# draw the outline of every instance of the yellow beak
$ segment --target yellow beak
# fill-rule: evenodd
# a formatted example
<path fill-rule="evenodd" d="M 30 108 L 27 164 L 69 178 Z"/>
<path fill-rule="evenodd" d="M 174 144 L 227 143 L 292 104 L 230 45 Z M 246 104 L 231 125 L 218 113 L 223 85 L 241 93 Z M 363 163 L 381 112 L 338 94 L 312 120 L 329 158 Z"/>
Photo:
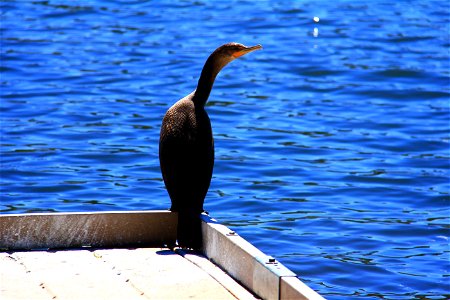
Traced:
<path fill-rule="evenodd" d="M 258 45 L 253 46 L 249 47 L 247 47 L 243 49 L 232 54 L 235 58 L 241 57 L 242 56 L 253 51 L 257 50 L 262 49 L 262 46 L 258 44 Z"/>

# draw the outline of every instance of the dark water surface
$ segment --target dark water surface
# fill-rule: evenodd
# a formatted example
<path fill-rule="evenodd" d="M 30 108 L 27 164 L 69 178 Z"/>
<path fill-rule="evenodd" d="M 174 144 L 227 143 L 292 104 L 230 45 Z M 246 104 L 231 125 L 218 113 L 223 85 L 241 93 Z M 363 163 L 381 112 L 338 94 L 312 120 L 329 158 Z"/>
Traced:
<path fill-rule="evenodd" d="M 223 43 L 235 41 L 250 45 L 261 43 L 264 48 L 230 64 L 219 75 L 207 106 L 212 122 L 216 144 L 216 163 L 212 183 L 204 208 L 265 252 L 274 256 L 298 274 L 306 283 L 329 299 L 446 299 L 450 298 L 449 203 L 449 1 L 184 1 L 180 2 L 102 1 L 1 1 L 1 213 L 166 209 L 171 205 L 160 176 L 158 156 L 159 127 L 163 114 L 170 105 L 193 90 L 204 62 L 210 52 Z"/>

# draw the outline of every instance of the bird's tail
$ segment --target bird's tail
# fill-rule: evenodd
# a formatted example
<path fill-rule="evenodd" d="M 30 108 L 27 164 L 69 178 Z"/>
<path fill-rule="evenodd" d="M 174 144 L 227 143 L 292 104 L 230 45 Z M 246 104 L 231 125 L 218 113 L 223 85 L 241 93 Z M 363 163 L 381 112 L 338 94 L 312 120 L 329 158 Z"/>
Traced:
<path fill-rule="evenodd" d="M 178 245 L 183 248 L 188 248 L 198 250 L 202 248 L 202 238 L 201 223 L 200 214 L 191 213 L 185 212 L 178 212 L 178 218 L 177 235 Z"/>

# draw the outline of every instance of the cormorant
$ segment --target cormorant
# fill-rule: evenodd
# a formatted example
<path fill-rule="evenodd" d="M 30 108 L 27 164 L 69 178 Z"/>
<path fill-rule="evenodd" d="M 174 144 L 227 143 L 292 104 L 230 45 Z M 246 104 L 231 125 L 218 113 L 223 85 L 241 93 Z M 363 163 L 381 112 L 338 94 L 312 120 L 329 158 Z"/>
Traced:
<path fill-rule="evenodd" d="M 217 48 L 208 58 L 202 70 L 197 87 L 193 92 L 178 101 L 168 109 L 163 119 L 160 135 L 159 150 L 160 165 L 164 182 L 172 203 L 170 210 L 178 213 L 177 239 L 179 247 L 197 249 L 202 248 L 202 239 L 200 215 L 203 211 L 203 203 L 209 187 L 212 175 L 214 162 L 214 144 L 210 120 L 204 107 L 207 101 L 217 75 L 223 67 L 235 59 L 248 53 L 263 48 L 259 45 L 248 47 L 238 43 L 228 43 Z"/>

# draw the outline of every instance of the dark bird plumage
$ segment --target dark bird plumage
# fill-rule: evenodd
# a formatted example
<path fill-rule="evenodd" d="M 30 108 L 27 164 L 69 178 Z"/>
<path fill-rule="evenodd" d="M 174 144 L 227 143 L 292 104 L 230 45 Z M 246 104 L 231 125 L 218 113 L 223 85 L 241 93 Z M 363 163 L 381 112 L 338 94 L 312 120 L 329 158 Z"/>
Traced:
<path fill-rule="evenodd" d="M 260 45 L 249 47 L 235 43 L 228 43 L 217 48 L 208 58 L 202 70 L 196 90 L 180 100 L 168 109 L 163 119 L 160 136 L 159 151 L 160 165 L 164 182 L 172 202 L 171 211 L 178 212 L 178 221 L 177 238 L 179 247 L 198 249 L 202 246 L 201 224 L 200 215 L 203 211 L 203 205 L 211 180 L 214 162 L 214 144 L 210 120 L 204 106 L 207 101 L 216 77 L 222 68 L 234 59 L 252 51 L 260 49 Z"/>

